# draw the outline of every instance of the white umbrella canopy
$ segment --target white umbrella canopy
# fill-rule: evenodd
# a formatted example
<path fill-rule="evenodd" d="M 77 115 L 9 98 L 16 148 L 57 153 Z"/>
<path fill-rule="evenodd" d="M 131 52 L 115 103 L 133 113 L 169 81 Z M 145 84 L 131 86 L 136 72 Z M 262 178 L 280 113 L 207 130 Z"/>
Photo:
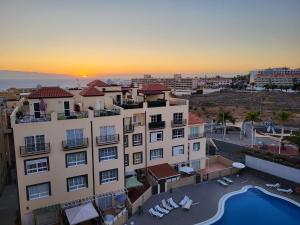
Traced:
<path fill-rule="evenodd" d="M 183 172 L 187 174 L 190 174 L 194 172 L 194 169 L 192 167 L 184 166 L 182 167 L 180 167 L 179 170 L 181 172 Z"/>
<path fill-rule="evenodd" d="M 232 165 L 234 167 L 238 169 L 244 169 L 246 166 L 242 163 L 238 162 L 234 162 Z"/>
<path fill-rule="evenodd" d="M 75 225 L 80 223 L 86 221 L 96 218 L 99 216 L 98 212 L 97 212 L 91 202 L 87 204 L 67 209 L 65 211 L 67 217 L 70 225 Z"/>

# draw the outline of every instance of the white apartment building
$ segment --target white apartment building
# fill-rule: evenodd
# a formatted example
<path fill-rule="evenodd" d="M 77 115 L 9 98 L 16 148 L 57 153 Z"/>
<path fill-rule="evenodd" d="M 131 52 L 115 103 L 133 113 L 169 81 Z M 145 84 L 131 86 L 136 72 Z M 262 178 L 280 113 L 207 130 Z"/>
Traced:
<path fill-rule="evenodd" d="M 119 86 L 111 86 L 101 81 L 97 80 L 90 83 L 82 90 L 77 89 L 65 90 L 58 87 L 43 87 L 29 94 L 27 98 L 21 99 L 11 116 L 11 125 L 13 130 L 15 149 L 21 219 L 23 225 L 42 224 L 50 220 L 57 223 L 60 209 L 67 209 L 86 201 L 94 201 L 100 211 L 115 205 L 115 196 L 121 193 L 126 193 L 125 177 L 133 175 L 137 170 L 154 171 L 153 167 L 175 170 L 184 165 L 192 167 L 196 171 L 205 168 L 205 152 L 204 121 L 188 112 L 189 106 L 186 100 L 175 99 L 170 97 L 170 89 L 159 84 L 146 84 L 140 88 L 123 88 Z M 170 180 L 166 178 L 159 180 L 161 191 Z"/>

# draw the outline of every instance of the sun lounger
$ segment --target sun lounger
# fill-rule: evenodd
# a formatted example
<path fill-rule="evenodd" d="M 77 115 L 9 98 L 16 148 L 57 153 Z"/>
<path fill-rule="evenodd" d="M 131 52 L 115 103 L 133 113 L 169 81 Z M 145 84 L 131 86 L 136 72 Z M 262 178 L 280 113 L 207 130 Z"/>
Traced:
<path fill-rule="evenodd" d="M 186 196 L 180 201 L 179 205 L 182 206 L 186 204 L 189 199 L 189 198 L 190 197 Z"/>
<path fill-rule="evenodd" d="M 189 210 L 193 202 L 190 198 L 182 208 Z"/>
<path fill-rule="evenodd" d="M 161 218 L 165 215 L 161 213 L 156 211 L 152 208 L 150 208 L 149 211 L 150 215 L 160 218 Z"/>
<path fill-rule="evenodd" d="M 229 184 L 232 184 L 234 182 L 232 180 L 226 177 L 223 177 L 222 179 Z"/>
<path fill-rule="evenodd" d="M 223 186 L 226 187 L 229 185 L 224 181 L 220 179 L 218 179 L 217 182 Z"/>
<path fill-rule="evenodd" d="M 287 189 L 277 188 L 277 191 L 284 193 L 291 194 L 293 191 L 291 188 Z"/>
<path fill-rule="evenodd" d="M 163 208 L 162 208 L 158 205 L 156 205 L 155 208 L 158 212 L 165 214 L 168 214 L 169 212 L 169 211 Z"/>
<path fill-rule="evenodd" d="M 278 183 L 274 184 L 266 184 L 267 187 L 274 188 L 279 188 L 280 186 L 280 184 Z"/>
<path fill-rule="evenodd" d="M 164 208 L 169 211 L 171 211 L 173 208 L 169 205 L 167 203 L 164 198 L 162 201 L 162 204 L 163 208 Z"/>
<path fill-rule="evenodd" d="M 170 198 L 167 200 L 170 205 L 174 208 L 175 208 L 175 209 L 179 207 L 174 201 L 172 198 Z"/>

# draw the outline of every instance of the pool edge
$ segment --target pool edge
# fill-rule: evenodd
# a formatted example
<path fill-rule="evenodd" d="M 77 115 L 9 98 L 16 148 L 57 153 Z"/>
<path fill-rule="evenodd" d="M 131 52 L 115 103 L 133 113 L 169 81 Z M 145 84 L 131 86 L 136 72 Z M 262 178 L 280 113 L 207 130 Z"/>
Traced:
<path fill-rule="evenodd" d="M 281 195 L 275 194 L 259 186 L 249 185 L 245 185 L 247 186 L 243 186 L 241 189 L 236 191 L 230 192 L 222 196 L 218 203 L 218 210 L 216 214 L 214 216 L 207 220 L 193 225 L 209 225 L 218 221 L 222 217 L 224 213 L 226 200 L 235 195 L 247 192 L 247 190 L 251 188 L 255 188 L 263 192 L 268 195 L 287 201 L 299 207 L 300 207 L 300 203 L 297 202 L 291 199 Z"/>

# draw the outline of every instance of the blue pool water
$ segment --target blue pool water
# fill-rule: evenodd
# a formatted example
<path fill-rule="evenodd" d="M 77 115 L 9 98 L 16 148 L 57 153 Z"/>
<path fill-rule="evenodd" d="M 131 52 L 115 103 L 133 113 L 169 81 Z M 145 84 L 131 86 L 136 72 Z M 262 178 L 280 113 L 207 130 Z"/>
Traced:
<path fill-rule="evenodd" d="M 259 190 L 255 188 L 249 188 L 247 192 L 235 195 L 226 200 L 225 204 L 225 208 L 223 216 L 216 222 L 212 225 L 300 225 L 300 207 L 297 206 L 285 200 L 274 197 L 266 194 Z"/>

